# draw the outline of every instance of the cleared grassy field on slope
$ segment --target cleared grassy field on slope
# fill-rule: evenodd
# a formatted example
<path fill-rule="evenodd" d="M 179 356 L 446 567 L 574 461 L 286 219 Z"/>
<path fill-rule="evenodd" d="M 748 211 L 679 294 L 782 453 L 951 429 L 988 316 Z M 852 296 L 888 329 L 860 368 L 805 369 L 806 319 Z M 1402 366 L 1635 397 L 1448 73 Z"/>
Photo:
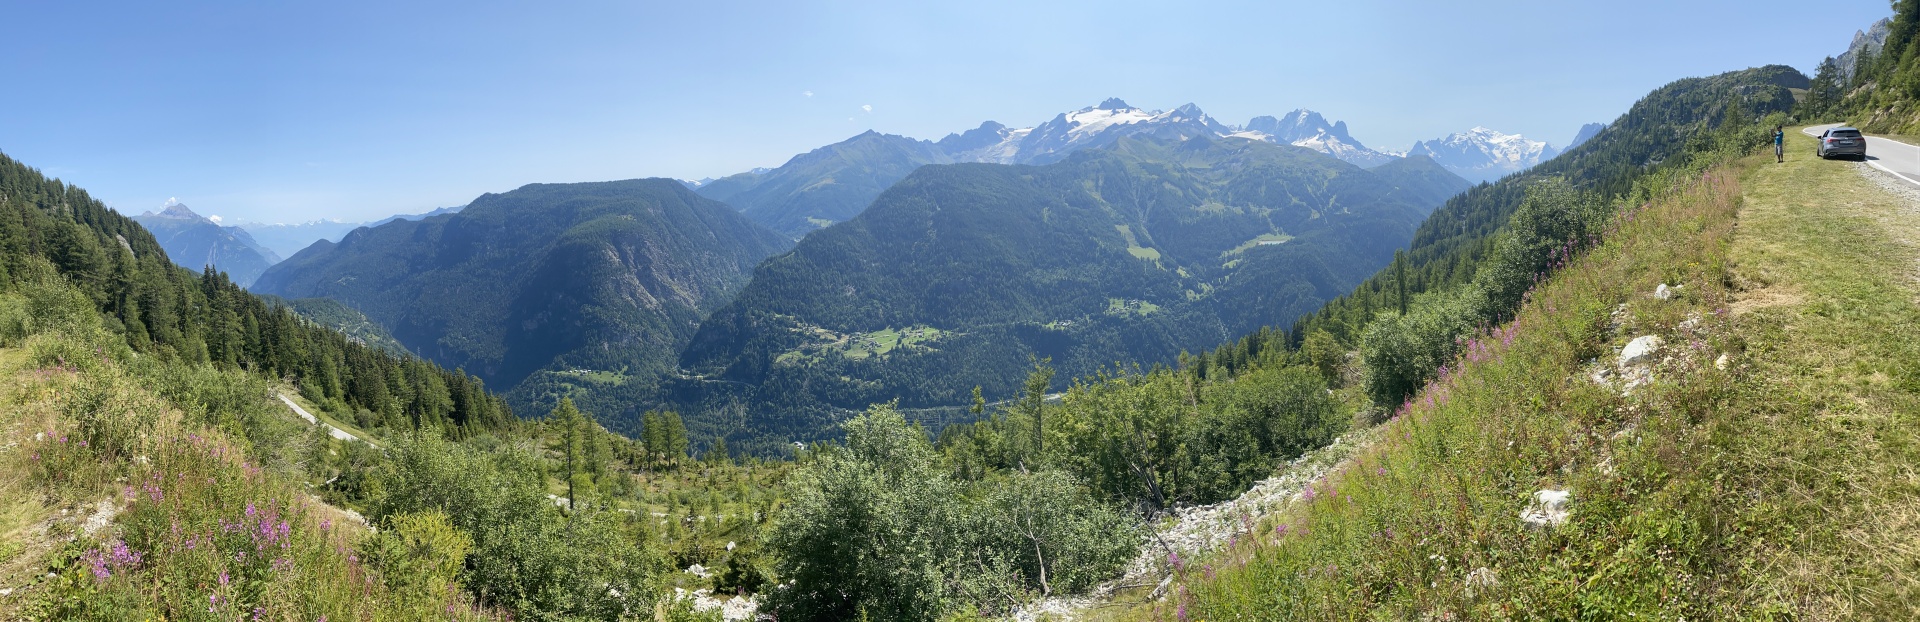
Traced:
<path fill-rule="evenodd" d="M 1210 559 L 1187 560 L 1167 602 L 1134 613 L 1158 619 L 1501 619 L 1506 618 L 1675 619 L 1913 619 L 1920 596 L 1920 476 L 1920 355 L 1919 216 L 1912 205 L 1871 185 L 1848 163 L 1798 159 L 1780 166 L 1757 157 L 1685 182 L 1667 197 L 1625 211 L 1608 240 L 1538 287 L 1516 322 L 1477 339 L 1464 358 L 1384 425 L 1382 442 L 1312 488 L 1287 512 L 1250 523 L 1238 546 Z M 1532 527 L 1521 519 L 1540 490 L 1568 490 L 1571 513 L 1561 526 Z M 1623 345 L 1647 334 L 1664 340 L 1645 368 L 1617 365 Z M 1683 286 L 1672 301 L 1651 296 L 1661 283 Z M 1622 391 L 1643 370 L 1651 380 Z"/>

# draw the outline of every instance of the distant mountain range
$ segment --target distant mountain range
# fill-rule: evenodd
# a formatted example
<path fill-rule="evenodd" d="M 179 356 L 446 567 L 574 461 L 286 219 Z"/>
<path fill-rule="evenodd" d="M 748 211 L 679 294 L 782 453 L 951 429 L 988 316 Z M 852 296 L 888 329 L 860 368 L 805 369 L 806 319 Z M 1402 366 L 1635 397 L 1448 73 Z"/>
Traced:
<path fill-rule="evenodd" d="M 260 244 L 243 229 L 232 226 L 225 226 L 195 213 L 184 204 L 170 202 L 159 212 L 148 211 L 132 218 L 152 233 L 173 263 L 196 271 L 212 266 L 228 275 L 235 284 L 246 288 L 271 265 L 280 261 L 280 255 Z"/>
<path fill-rule="evenodd" d="M 403 214 L 366 222 L 346 222 L 329 219 L 324 219 L 292 224 L 284 223 L 262 223 L 242 222 L 234 225 L 245 230 L 262 245 L 283 257 L 290 257 L 314 243 L 321 240 L 337 242 L 348 233 L 360 227 L 372 227 L 396 220 L 419 220 L 433 216 L 460 211 L 464 206 L 440 208 L 423 214 Z"/>
<path fill-rule="evenodd" d="M 254 291 L 292 299 L 324 297 L 349 305 L 386 330 L 407 349 L 451 368 L 462 367 L 501 389 L 512 387 L 537 370 L 598 369 L 649 377 L 672 370 L 676 354 L 706 314 L 727 301 L 761 260 L 790 246 L 790 241 L 754 223 L 724 204 L 699 197 L 675 180 L 650 179 L 592 183 L 532 184 L 506 193 L 481 195 L 463 210 L 416 220 L 399 219 L 350 232 L 337 243 L 321 240 L 268 270 L 254 285 Z"/>
<path fill-rule="evenodd" d="M 805 233 L 856 216 L 884 190 L 922 165 L 956 163 L 1048 164 L 1080 150 L 1110 145 L 1124 137 L 1241 139 L 1306 147 L 1363 167 L 1379 166 L 1408 155 L 1370 149 L 1352 136 L 1344 121 L 1329 122 L 1318 112 L 1300 109 L 1279 117 L 1259 116 L 1242 125 L 1228 125 L 1209 116 L 1193 103 L 1166 112 L 1138 108 L 1112 97 L 1095 106 L 1061 114 L 1044 123 L 1028 128 L 1012 128 L 990 120 L 974 129 L 933 141 L 869 132 L 797 156 L 775 169 L 759 169 L 718 179 L 682 182 L 703 196 L 729 203 L 759 223 L 796 238 Z M 1469 181 L 1490 180 L 1531 166 L 1559 152 L 1545 143 L 1479 128 L 1468 132 L 1417 144 L 1414 148 Z"/>
<path fill-rule="evenodd" d="M 1429 157 L 1462 177 L 1475 182 L 1493 181 L 1510 174 L 1523 171 L 1558 154 L 1559 150 L 1545 142 L 1529 140 L 1519 135 L 1507 134 L 1483 127 L 1475 127 L 1465 132 L 1452 134 L 1444 138 L 1418 142 L 1408 151 L 1408 155 L 1421 155 Z"/>
<path fill-rule="evenodd" d="M 1586 143 L 1608 127 L 1607 123 L 1589 123 L 1583 125 L 1572 140 L 1561 152 L 1570 151 Z"/>

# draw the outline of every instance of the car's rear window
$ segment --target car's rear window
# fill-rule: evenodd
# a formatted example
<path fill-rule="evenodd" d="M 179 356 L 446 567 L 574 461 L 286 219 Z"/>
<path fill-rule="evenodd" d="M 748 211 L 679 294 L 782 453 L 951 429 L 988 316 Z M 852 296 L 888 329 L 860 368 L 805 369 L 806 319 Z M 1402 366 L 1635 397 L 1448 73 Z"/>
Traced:
<path fill-rule="evenodd" d="M 1857 138 L 1861 136 L 1860 132 L 1853 130 L 1842 130 L 1833 132 L 1832 136 L 1838 137 Z"/>

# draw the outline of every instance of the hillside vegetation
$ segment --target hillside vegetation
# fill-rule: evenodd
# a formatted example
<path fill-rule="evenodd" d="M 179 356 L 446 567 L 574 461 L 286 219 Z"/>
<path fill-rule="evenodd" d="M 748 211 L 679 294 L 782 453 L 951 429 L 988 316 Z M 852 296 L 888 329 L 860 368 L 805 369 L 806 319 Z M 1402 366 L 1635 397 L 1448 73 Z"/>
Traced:
<path fill-rule="evenodd" d="M 1913 483 L 1901 474 L 1919 461 L 1911 431 L 1920 402 L 1913 327 L 1920 321 L 1920 289 L 1912 278 L 1920 253 L 1910 241 L 1920 222 L 1912 200 L 1874 188 L 1852 165 L 1756 158 L 1674 180 L 1673 191 L 1620 212 L 1604 242 L 1578 255 L 1533 291 L 1514 322 L 1475 336 L 1462 355 L 1383 425 L 1382 442 L 1309 490 L 1287 512 L 1251 524 L 1239 546 L 1189 565 L 1168 603 L 1144 614 L 1177 619 L 1412 617 L 1494 618 L 1905 619 L 1914 616 Z M 1525 523 L 1544 489 L 1570 493 L 1569 514 L 1540 528 Z M 1623 345 L 1646 336 L 1663 338 L 1657 353 L 1639 363 L 1622 363 Z M 1661 284 L 1681 286 L 1670 300 L 1652 296 Z"/>
<path fill-rule="evenodd" d="M 1701 78 L 1681 79 L 1651 92 L 1588 141 L 1521 174 L 1475 188 L 1449 200 L 1421 225 L 1404 258 L 1337 300 L 1289 327 L 1296 347 L 1308 334 L 1324 330 L 1344 345 L 1355 346 L 1362 330 L 1381 310 L 1401 308 L 1401 301 L 1428 291 L 1451 290 L 1472 281 L 1477 270 L 1495 250 L 1499 237 L 1531 188 L 1542 180 L 1563 179 L 1572 191 L 1603 198 L 1628 196 L 1650 169 L 1684 165 L 1711 152 L 1717 128 L 1741 128 L 1757 140 L 1762 128 L 1752 122 L 1769 114 L 1789 112 L 1795 104 L 1791 89 L 1805 87 L 1809 79 L 1790 67 L 1768 66 Z"/>

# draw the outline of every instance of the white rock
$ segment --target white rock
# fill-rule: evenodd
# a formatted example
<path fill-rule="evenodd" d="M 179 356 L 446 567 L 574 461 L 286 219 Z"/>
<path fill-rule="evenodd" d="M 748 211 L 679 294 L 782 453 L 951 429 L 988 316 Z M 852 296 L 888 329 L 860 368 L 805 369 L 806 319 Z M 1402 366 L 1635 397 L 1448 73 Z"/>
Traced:
<path fill-rule="evenodd" d="M 34 440 L 37 442 L 44 441 L 46 436 L 44 432 L 37 432 L 34 436 Z"/>
<path fill-rule="evenodd" d="M 710 575 L 705 567 L 697 563 L 689 566 L 686 570 L 687 573 L 692 574 L 701 578 L 709 578 Z"/>
<path fill-rule="evenodd" d="M 1661 300 L 1669 300 L 1678 295 L 1683 286 L 1675 285 L 1670 287 L 1664 283 L 1659 285 L 1654 294 L 1655 298 Z"/>
<path fill-rule="evenodd" d="M 91 537 L 108 526 L 119 511 L 110 498 L 99 501 L 95 504 L 93 513 L 83 522 L 82 531 L 86 536 Z"/>
<path fill-rule="evenodd" d="M 736 543 L 733 541 L 729 541 L 726 545 L 726 551 L 733 551 L 736 547 Z"/>
<path fill-rule="evenodd" d="M 1489 589 L 1499 586 L 1499 580 L 1496 572 L 1487 567 L 1481 567 L 1468 574 L 1465 580 L 1466 595 L 1470 598 L 1485 594 Z"/>
<path fill-rule="evenodd" d="M 1653 354 L 1657 353 L 1663 343 L 1660 337 L 1653 335 L 1644 335 L 1631 340 L 1620 354 L 1617 362 L 1619 366 L 1626 367 L 1644 364 L 1650 360 Z"/>
<path fill-rule="evenodd" d="M 1520 517 L 1522 521 L 1536 527 L 1549 527 L 1564 524 L 1571 515 L 1567 507 L 1570 501 L 1570 492 L 1565 490 L 1544 489 L 1534 493 L 1534 502 L 1526 509 L 1521 512 Z"/>
<path fill-rule="evenodd" d="M 1717 370 L 1725 370 L 1729 363 L 1729 354 L 1723 353 L 1715 360 L 1714 365 Z"/>

